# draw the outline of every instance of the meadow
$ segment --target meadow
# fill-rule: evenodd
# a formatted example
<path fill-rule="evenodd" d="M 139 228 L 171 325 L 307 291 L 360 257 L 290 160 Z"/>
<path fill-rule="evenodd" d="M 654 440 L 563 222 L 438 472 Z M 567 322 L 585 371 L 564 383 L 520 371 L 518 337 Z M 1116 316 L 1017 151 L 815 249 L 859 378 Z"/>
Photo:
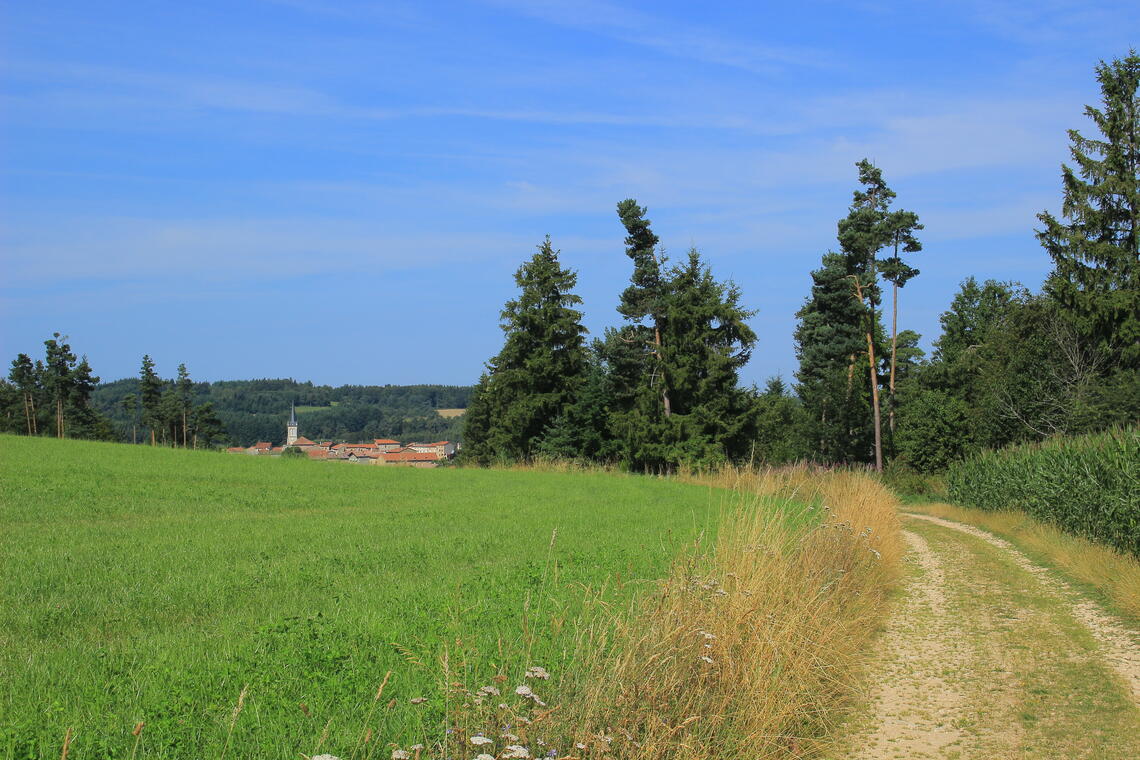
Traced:
<path fill-rule="evenodd" d="M 722 509 L 739 501 L 729 490 L 642 477 L 597 473 L 383 468 L 68 441 L 0 437 L 2 590 L 0 601 L 0 757 L 58 756 L 69 729 L 69 757 L 299 756 L 323 749 L 345 756 L 367 736 L 372 745 L 433 743 L 445 722 L 446 677 L 491 683 L 537 663 L 557 675 L 575 667 L 572 623 L 587 598 L 617 605 L 667 572 L 674 557 L 701 537 L 712 538 Z M 390 671 L 378 707 L 376 689 Z"/>

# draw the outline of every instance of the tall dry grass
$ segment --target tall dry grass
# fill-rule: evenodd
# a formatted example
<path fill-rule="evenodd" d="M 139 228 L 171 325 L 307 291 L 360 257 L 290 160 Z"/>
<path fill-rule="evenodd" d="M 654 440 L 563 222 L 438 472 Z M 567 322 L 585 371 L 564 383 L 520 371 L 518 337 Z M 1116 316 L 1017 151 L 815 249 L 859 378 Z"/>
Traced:
<path fill-rule="evenodd" d="M 714 545 L 679 559 L 671 575 L 622 614 L 586 627 L 580 640 L 582 672 L 559 710 L 547 717 L 549 735 L 565 737 L 561 755 L 580 757 L 704 759 L 810 757 L 825 749 L 846 704 L 855 693 L 867 645 L 885 617 L 887 592 L 897 577 L 902 552 L 896 498 L 880 484 L 863 474 L 792 469 L 759 471 L 736 469 L 680 476 L 690 482 L 731 489 L 750 498 L 737 509 L 725 511 Z"/>

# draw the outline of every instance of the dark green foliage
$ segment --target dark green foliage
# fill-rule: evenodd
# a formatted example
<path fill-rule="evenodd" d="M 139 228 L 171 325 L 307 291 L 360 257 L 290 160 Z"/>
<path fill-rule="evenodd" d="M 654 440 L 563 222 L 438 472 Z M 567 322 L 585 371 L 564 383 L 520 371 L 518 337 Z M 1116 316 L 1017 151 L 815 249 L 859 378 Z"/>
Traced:
<path fill-rule="evenodd" d="M 922 474 L 941 472 L 969 450 L 971 435 L 969 408 L 964 401 L 937 390 L 915 389 L 910 396 L 902 395 L 900 407 L 902 421 L 894 440 L 898 460 Z"/>
<path fill-rule="evenodd" d="M 85 356 L 78 361 L 65 336 L 55 333 L 45 343 L 45 360 L 33 362 L 29 356 L 21 353 L 12 363 L 9 375 L 10 383 L 2 383 L 0 395 L 0 428 L 8 432 L 16 432 L 29 435 L 46 434 L 63 437 L 103 440 L 113 437 L 111 424 L 92 406 L 92 395 L 99 381 Z"/>
<path fill-rule="evenodd" d="M 620 331 L 609 331 L 602 352 L 611 373 L 610 386 L 613 390 L 611 427 L 619 445 L 620 457 L 629 468 L 645 470 L 670 470 L 681 462 L 700 467 L 744 459 L 750 454 L 756 431 L 756 408 L 754 396 L 738 386 L 738 372 L 748 360 L 757 337 L 745 321 L 754 314 L 740 305 L 741 293 L 733 283 L 717 281 L 696 250 L 691 249 L 685 262 L 669 268 L 659 280 L 655 302 L 660 309 L 653 324 L 632 324 Z M 627 318 L 632 311 L 618 307 Z M 626 243 L 635 237 L 636 225 Z M 635 265 L 634 282 L 639 275 Z M 623 294 L 623 306 L 629 301 Z"/>
<path fill-rule="evenodd" d="M 768 379 L 763 392 L 757 394 L 755 401 L 757 412 L 755 437 L 749 458 L 754 464 L 773 465 L 785 464 L 809 458 L 808 442 L 804 437 L 807 419 L 802 405 L 779 376 Z"/>
<path fill-rule="evenodd" d="M 798 366 L 796 391 L 804 408 L 804 430 L 810 457 L 822 462 L 867 462 L 872 449 L 873 439 L 869 388 L 865 381 L 866 345 L 863 322 L 864 308 L 854 297 L 850 278 L 855 273 L 850 259 L 840 254 L 828 253 L 823 258 L 822 267 L 811 273 L 813 283 L 810 295 L 796 316 L 799 321 L 794 336 Z"/>
<path fill-rule="evenodd" d="M 948 475 L 950 494 L 956 502 L 989 510 L 1019 509 L 1070 532 L 1105 544 L 1140 557 L 1140 429 L 1117 429 L 1079 437 L 1050 439 L 1046 442 L 984 452 L 952 466 Z"/>
<path fill-rule="evenodd" d="M 1068 223 L 1063 223 L 1047 212 L 1038 215 L 1045 228 L 1037 234 L 1056 267 L 1044 286 L 1047 293 L 1072 314 L 1078 333 L 1127 368 L 1140 369 L 1140 97 L 1140 57 L 1134 52 L 1126 58 L 1096 66 L 1104 107 L 1084 109 L 1103 139 L 1083 137 L 1077 130 L 1069 130 L 1074 167 L 1062 166 L 1063 194 L 1062 214 Z"/>
<path fill-rule="evenodd" d="M 512 460 L 529 459 L 539 452 L 540 443 L 549 426 L 574 402 L 586 376 L 587 362 L 581 311 L 571 308 L 581 303 L 581 298 L 571 292 L 577 281 L 576 273 L 562 268 L 548 236 L 533 257 L 516 272 L 515 280 L 520 290 L 520 297 L 507 303 L 502 313 L 502 328 L 506 336 L 503 348 L 488 364 L 489 373 L 479 392 L 479 419 L 465 430 L 465 445 L 473 449 L 467 456 L 477 461 L 486 461 L 492 457 Z"/>

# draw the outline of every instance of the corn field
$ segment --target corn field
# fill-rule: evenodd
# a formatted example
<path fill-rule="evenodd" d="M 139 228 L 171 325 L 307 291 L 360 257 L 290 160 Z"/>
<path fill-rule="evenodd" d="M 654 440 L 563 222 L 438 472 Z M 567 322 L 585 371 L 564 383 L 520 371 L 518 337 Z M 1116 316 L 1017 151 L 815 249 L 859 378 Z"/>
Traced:
<path fill-rule="evenodd" d="M 1071 533 L 1112 546 L 1118 550 L 1140 556 L 1140 429 L 1129 428 L 1075 437 L 1058 437 L 1044 442 L 985 452 L 952 466 L 948 475 L 949 493 L 954 502 L 987 510 L 1019 509 Z"/>

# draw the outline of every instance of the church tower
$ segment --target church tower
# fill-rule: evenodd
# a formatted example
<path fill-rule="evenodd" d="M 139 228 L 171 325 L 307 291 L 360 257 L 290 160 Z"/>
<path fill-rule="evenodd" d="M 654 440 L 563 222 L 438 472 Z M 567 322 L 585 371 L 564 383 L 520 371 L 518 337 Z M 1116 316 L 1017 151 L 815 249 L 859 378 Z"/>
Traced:
<path fill-rule="evenodd" d="M 291 402 L 291 411 L 290 418 L 287 425 L 286 447 L 293 446 L 298 437 L 298 425 L 295 414 L 295 404 Z"/>

